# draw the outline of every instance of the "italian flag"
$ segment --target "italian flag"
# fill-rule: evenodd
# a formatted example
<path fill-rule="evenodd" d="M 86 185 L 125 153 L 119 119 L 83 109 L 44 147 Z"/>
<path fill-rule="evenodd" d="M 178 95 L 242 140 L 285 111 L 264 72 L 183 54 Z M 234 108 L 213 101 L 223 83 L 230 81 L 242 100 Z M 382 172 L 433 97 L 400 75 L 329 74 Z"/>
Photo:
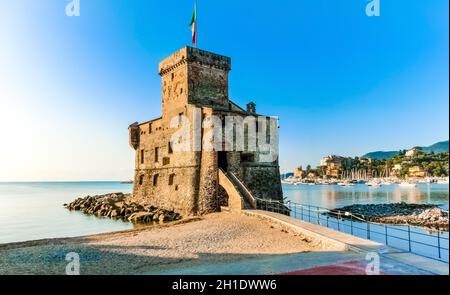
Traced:
<path fill-rule="evenodd" d="M 192 33 L 192 42 L 195 47 L 197 44 L 197 14 L 196 1 L 194 4 L 194 10 L 190 25 L 190 26 Z"/>

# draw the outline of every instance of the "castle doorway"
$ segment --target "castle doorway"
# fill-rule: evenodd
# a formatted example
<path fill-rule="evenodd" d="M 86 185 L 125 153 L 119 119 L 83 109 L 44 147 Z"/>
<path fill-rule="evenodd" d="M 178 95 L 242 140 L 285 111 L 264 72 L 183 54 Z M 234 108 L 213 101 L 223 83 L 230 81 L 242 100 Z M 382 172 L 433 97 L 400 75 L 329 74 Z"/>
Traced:
<path fill-rule="evenodd" d="M 218 167 L 221 169 L 225 172 L 227 172 L 228 168 L 227 152 L 223 151 L 219 151 L 221 152 L 218 152 Z"/>

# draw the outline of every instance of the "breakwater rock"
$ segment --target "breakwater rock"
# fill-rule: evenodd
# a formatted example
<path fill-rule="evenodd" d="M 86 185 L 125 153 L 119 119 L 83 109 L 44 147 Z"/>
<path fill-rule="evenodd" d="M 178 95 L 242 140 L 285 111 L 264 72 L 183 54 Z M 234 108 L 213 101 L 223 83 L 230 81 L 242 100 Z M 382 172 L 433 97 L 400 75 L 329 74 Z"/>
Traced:
<path fill-rule="evenodd" d="M 161 223 L 179 220 L 182 217 L 176 212 L 157 208 L 153 206 L 145 204 L 139 204 L 129 200 L 132 195 L 120 193 L 113 193 L 104 195 L 90 196 L 79 198 L 72 202 L 64 205 L 68 210 L 80 211 L 86 214 L 91 214 L 100 217 L 106 217 L 126 220 L 135 223 Z"/>
<path fill-rule="evenodd" d="M 382 204 L 352 205 L 332 210 L 335 212 L 348 212 L 359 218 L 369 221 L 387 224 L 405 224 L 430 228 L 438 230 L 447 231 L 449 230 L 449 212 L 444 210 L 436 205 L 424 204 L 409 204 L 402 202 L 403 203 Z M 346 218 L 345 214 L 342 214 L 342 217 Z"/>

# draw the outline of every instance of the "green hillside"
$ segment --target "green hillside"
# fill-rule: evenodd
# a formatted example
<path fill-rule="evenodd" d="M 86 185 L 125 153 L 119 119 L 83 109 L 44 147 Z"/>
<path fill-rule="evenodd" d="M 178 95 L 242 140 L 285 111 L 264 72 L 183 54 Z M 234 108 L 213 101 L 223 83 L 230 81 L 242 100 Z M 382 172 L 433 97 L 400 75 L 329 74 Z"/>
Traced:
<path fill-rule="evenodd" d="M 448 141 L 444 141 L 436 143 L 430 146 L 425 147 L 421 147 L 423 151 L 423 152 L 428 153 L 434 152 L 435 153 L 439 153 L 448 152 L 449 150 L 449 141 L 447 140 Z M 377 151 L 375 152 L 371 152 L 364 155 L 363 157 L 367 158 L 383 160 L 384 159 L 388 159 L 393 157 L 399 154 L 399 151 Z"/>

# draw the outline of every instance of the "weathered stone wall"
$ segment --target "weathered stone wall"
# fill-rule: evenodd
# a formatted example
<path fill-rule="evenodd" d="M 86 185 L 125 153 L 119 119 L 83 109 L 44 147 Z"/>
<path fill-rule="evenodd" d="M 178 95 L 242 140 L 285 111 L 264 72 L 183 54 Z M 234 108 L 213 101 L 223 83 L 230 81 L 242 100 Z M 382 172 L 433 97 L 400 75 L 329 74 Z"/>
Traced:
<path fill-rule="evenodd" d="M 189 103 L 202 106 L 217 107 L 226 109 L 229 107 L 228 98 L 228 72 L 221 69 L 214 68 L 207 65 L 197 64 L 191 64 L 188 66 L 189 82 Z"/>
<path fill-rule="evenodd" d="M 139 146 L 136 151 L 136 168 L 133 194 L 137 201 L 145 201 L 163 209 L 177 211 L 185 216 L 195 214 L 197 194 L 199 164 L 198 157 L 199 152 L 182 151 L 178 152 L 169 149 L 169 145 L 172 135 L 177 129 L 170 128 L 168 124 L 163 119 L 147 122 L 140 125 L 140 133 Z"/>
<path fill-rule="evenodd" d="M 260 163 L 258 164 L 249 164 L 243 167 L 242 168 L 242 177 L 241 179 L 246 186 L 247 186 L 254 196 L 258 198 L 267 199 L 282 200 L 283 196 L 280 177 L 279 166 L 275 165 Z"/>

